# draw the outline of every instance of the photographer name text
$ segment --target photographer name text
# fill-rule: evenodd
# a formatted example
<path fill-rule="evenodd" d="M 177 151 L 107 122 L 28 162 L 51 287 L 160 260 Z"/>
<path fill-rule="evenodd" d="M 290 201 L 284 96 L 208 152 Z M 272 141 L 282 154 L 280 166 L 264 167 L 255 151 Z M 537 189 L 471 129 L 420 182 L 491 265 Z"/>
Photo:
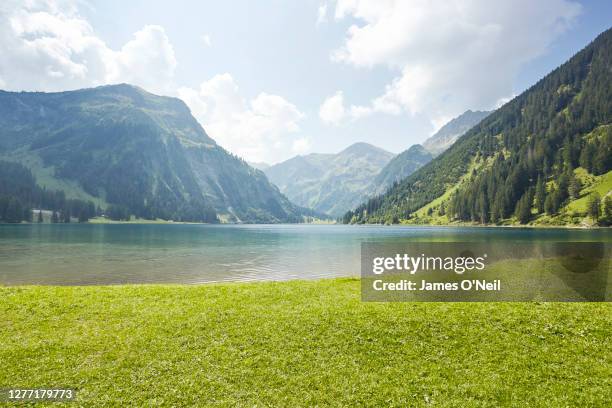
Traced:
<path fill-rule="evenodd" d="M 373 280 L 373 289 L 377 291 L 421 291 L 425 292 L 434 291 L 501 291 L 501 280 L 466 279 L 458 282 L 434 282 L 423 280 L 418 281 L 408 280 L 402 280 L 395 282 L 386 282 L 380 279 Z"/>

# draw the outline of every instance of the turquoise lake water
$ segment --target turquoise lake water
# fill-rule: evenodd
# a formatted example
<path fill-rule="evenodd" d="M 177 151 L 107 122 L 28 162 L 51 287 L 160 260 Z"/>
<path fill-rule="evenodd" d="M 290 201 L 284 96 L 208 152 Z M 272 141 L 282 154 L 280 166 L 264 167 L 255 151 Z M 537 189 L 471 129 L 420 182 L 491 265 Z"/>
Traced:
<path fill-rule="evenodd" d="M 0 285 L 34 284 L 76 285 L 137 283 L 200 283 L 226 281 L 242 281 L 308 279 L 344 276 L 358 276 L 360 272 L 360 244 L 367 241 L 404 243 L 417 241 L 494 242 L 502 245 L 506 242 L 575 241 L 612 242 L 612 230 L 497 228 L 429 227 L 314 225 L 215 225 L 153 224 L 55 224 L 13 225 L 0 225 Z"/>

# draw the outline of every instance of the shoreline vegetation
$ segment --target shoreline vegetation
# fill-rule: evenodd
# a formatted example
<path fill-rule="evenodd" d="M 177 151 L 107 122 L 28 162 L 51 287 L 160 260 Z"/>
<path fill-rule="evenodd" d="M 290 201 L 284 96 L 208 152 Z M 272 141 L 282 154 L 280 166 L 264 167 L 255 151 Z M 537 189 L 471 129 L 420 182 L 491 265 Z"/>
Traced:
<path fill-rule="evenodd" d="M 263 223 L 248 223 L 226 222 L 213 223 L 189 221 L 179 221 L 160 219 L 148 219 L 131 216 L 129 220 L 123 219 L 114 219 L 104 216 L 98 216 L 91 218 L 86 221 L 80 221 L 72 217 L 70 222 L 51 222 L 51 211 L 41 210 L 43 221 L 37 221 L 35 216 L 33 221 L 9 222 L 4 222 L 0 221 L 0 225 L 39 224 L 126 224 L 176 224 L 183 225 L 187 224 L 202 225 L 267 225 Z M 309 224 L 316 225 L 328 225 L 337 224 L 334 220 L 314 219 L 310 219 L 301 223 L 285 223 L 291 225 Z M 34 209 L 33 213 L 38 214 L 39 209 Z M 266 224 L 270 226 L 275 224 Z"/>
<path fill-rule="evenodd" d="M 334 221 L 318 220 L 314 221 L 301 223 L 297 225 L 338 225 L 353 226 L 358 227 L 360 226 L 419 227 L 475 228 L 515 228 L 538 229 L 607 229 L 612 227 L 612 225 L 598 225 L 593 223 L 571 224 L 487 224 L 464 222 L 440 223 L 412 223 L 408 222 L 395 224 L 362 223 L 358 224 L 345 224 Z M 193 222 L 166 220 L 160 219 L 152 220 L 137 218 L 133 218 L 129 220 L 113 220 L 109 218 L 101 217 L 96 217 L 84 222 L 73 222 L 73 224 L 92 224 L 96 225 L 117 224 L 155 224 L 178 225 L 284 225 L 296 225 L 292 223 L 263 224 L 249 223 L 215 223 Z M 41 223 L 23 221 L 20 223 L 12 223 L 0 222 L 0 225 L 36 225 Z M 51 224 L 48 221 L 41 224 Z M 59 225 L 65 223 L 56 223 Z"/>
<path fill-rule="evenodd" d="M 0 383 L 36 385 L 52 383 L 76 388 L 78 405 L 114 406 L 118 404 L 134 406 L 206 404 L 224 406 L 249 405 L 295 406 L 352 405 L 409 406 L 605 406 L 611 383 L 609 372 L 609 339 L 612 334 L 612 305 L 608 303 L 374 303 L 360 301 L 360 279 L 342 278 L 325 280 L 194 285 L 136 285 L 68 287 L 48 286 L 0 287 L 0 334 L 4 340 L 0 345 Z"/>
<path fill-rule="evenodd" d="M 178 221 L 158 219 L 152 220 L 140 218 L 131 217 L 130 220 L 115 220 L 105 217 L 96 217 L 91 219 L 86 223 L 93 224 L 205 224 L 209 224 L 211 223 L 197 222 L 192 222 Z"/>

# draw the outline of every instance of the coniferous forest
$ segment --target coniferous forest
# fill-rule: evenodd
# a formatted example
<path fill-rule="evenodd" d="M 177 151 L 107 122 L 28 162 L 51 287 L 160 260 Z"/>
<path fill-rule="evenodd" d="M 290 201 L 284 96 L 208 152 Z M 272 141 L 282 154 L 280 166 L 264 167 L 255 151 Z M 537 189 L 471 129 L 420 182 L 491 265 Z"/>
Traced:
<path fill-rule="evenodd" d="M 612 168 L 612 30 L 607 30 L 583 50 L 529 89 L 500 108 L 469 131 L 447 151 L 415 173 L 392 187 L 384 194 L 372 199 L 344 215 L 343 223 L 394 223 L 424 218 L 444 217 L 449 222 L 457 221 L 484 224 L 508 222 L 527 224 L 539 217 L 559 217 L 569 203 L 580 198 L 584 182 L 599 177 L 603 179 Z M 612 198 L 594 192 L 587 197 L 586 214 L 601 225 L 609 224 L 612 219 Z"/>
<path fill-rule="evenodd" d="M 42 222 L 42 213 L 40 209 L 50 210 L 52 213 L 51 222 L 70 222 L 72 218 L 76 218 L 80 223 L 88 220 L 96 215 L 96 209 L 93 202 L 75 199 L 67 199 L 63 191 L 50 191 L 38 186 L 30 170 L 18 163 L 0 161 L 0 222 L 17 223 L 24 221 L 35 222 Z M 33 213 L 33 208 L 37 208 L 39 212 Z"/>

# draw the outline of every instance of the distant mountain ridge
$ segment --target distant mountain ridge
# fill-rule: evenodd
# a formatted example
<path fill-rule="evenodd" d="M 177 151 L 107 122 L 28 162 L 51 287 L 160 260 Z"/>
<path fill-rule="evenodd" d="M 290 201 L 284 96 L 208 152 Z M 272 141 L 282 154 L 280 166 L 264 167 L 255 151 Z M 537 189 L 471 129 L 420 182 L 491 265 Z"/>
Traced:
<path fill-rule="evenodd" d="M 244 161 L 228 153 L 209 137 L 180 99 L 154 95 L 134 86 L 122 84 L 74 91 L 53 93 L 0 91 L 0 160 L 20 163 L 31 170 L 37 182 L 50 189 L 64 191 L 68 197 L 92 200 L 103 206 L 114 204 L 139 217 L 202 221 L 216 220 L 236 222 L 298 222 L 309 212 L 294 205 L 273 186 L 262 172 L 251 167 Z"/>
<path fill-rule="evenodd" d="M 394 155 L 370 144 L 364 143 L 355 143 L 337 154 L 314 153 L 304 156 L 297 156 L 281 163 L 262 169 L 274 184 L 295 203 L 336 217 L 353 208 L 368 198 L 384 193 L 395 183 L 399 182 L 432 160 L 436 156 L 421 145 L 414 145 L 398 155 Z M 427 140 L 428 146 L 438 153 L 444 150 L 466 131 L 469 124 L 475 124 L 488 113 L 467 111 L 444 126 L 434 135 Z"/>
<path fill-rule="evenodd" d="M 453 119 L 440 128 L 436 133 L 422 143 L 424 148 L 435 156 L 438 155 L 447 149 L 455 143 L 457 139 L 491 113 L 490 111 L 474 111 L 468 110 L 459 116 Z"/>
<path fill-rule="evenodd" d="M 416 144 L 403 152 L 395 156 L 379 173 L 375 178 L 368 190 L 370 196 L 383 193 L 395 183 L 399 182 L 429 162 L 434 156 L 423 147 L 422 145 Z"/>
<path fill-rule="evenodd" d="M 294 203 L 334 216 L 341 215 L 347 210 L 357 205 L 366 197 L 371 184 L 375 177 L 394 155 L 382 149 L 366 143 L 356 143 L 336 154 L 321 154 L 315 153 L 303 156 L 297 156 L 286 161 L 272 166 L 264 170 L 269 179 Z"/>

